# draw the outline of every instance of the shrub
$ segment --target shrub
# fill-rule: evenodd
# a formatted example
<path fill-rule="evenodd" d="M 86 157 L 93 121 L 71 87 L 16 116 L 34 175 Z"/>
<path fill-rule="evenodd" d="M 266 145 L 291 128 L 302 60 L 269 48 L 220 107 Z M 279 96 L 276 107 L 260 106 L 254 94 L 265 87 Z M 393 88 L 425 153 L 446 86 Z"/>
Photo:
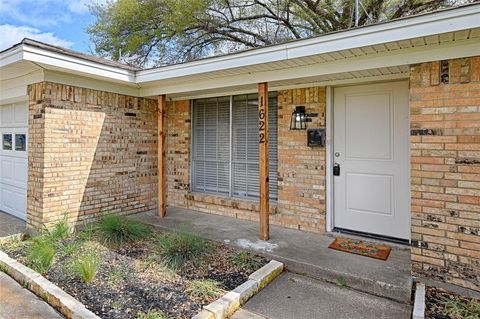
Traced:
<path fill-rule="evenodd" d="M 84 225 L 82 230 L 81 231 L 77 233 L 77 237 L 83 240 L 88 241 L 92 240 L 94 236 L 96 231 L 97 231 L 97 227 L 98 225 L 94 223 L 89 223 Z"/>
<path fill-rule="evenodd" d="M 136 316 L 136 319 L 168 319 L 168 318 L 163 311 L 159 310 L 153 310 L 151 309 L 146 312 L 147 313 L 142 312 L 138 312 Z"/>
<path fill-rule="evenodd" d="M 70 233 L 70 229 L 66 218 L 64 218 L 64 219 L 55 224 L 51 230 L 47 230 L 47 233 L 50 238 L 54 240 L 60 240 L 64 239 L 68 237 Z"/>
<path fill-rule="evenodd" d="M 178 269 L 183 264 L 188 261 L 197 262 L 200 257 L 208 250 L 208 243 L 202 238 L 189 232 L 183 231 L 176 231 L 172 233 L 164 235 L 158 238 L 158 244 L 161 250 L 159 253 L 165 265 L 171 269 Z"/>
<path fill-rule="evenodd" d="M 106 244 L 112 244 L 119 245 L 125 242 L 130 241 L 134 241 L 143 239 L 147 237 L 151 234 L 150 228 L 146 225 L 140 222 L 128 219 L 115 215 L 107 215 L 102 218 L 99 223 L 99 230 L 103 239 Z"/>
<path fill-rule="evenodd" d="M 99 269 L 101 260 L 99 256 L 96 252 L 92 251 L 88 251 L 79 256 L 77 260 L 74 261 L 73 268 L 76 273 L 80 279 L 86 283 L 89 283 L 93 281 Z"/>
<path fill-rule="evenodd" d="M 254 271 L 260 268 L 262 264 L 261 260 L 256 256 L 249 252 L 241 251 L 239 252 L 234 252 L 230 254 L 229 259 L 235 266 L 245 269 Z"/>
<path fill-rule="evenodd" d="M 65 256 L 70 256 L 76 253 L 79 249 L 81 245 L 80 242 L 74 241 L 71 242 L 62 244 L 58 246 L 59 249 L 61 254 Z"/>
<path fill-rule="evenodd" d="M 55 254 L 55 243 L 50 237 L 46 236 L 40 236 L 32 239 L 32 243 L 29 249 L 27 257 L 28 263 L 33 269 L 42 274 L 45 274 L 50 268 L 53 263 Z"/>
<path fill-rule="evenodd" d="M 220 295 L 224 293 L 224 290 L 219 282 L 213 280 L 207 279 L 202 279 L 200 280 L 194 280 L 189 283 L 185 291 L 189 296 L 203 300 L 207 301 L 216 298 L 220 297 Z"/>

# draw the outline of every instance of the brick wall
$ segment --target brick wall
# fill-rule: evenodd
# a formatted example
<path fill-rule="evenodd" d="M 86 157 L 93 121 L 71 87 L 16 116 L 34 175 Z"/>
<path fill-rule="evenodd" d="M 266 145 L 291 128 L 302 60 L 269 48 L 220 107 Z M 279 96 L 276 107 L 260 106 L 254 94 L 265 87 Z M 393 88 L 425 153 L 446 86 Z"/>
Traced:
<path fill-rule="evenodd" d="M 441 280 L 480 291 L 480 57 L 450 60 L 446 63 L 435 62 L 412 66 L 410 80 L 411 129 L 412 237 L 418 248 L 412 248 L 412 267 L 415 274 Z M 447 75 L 449 83 L 443 83 Z M 440 76 L 443 68 L 444 77 Z"/>
<path fill-rule="evenodd" d="M 279 187 L 277 204 L 271 203 L 270 208 L 271 215 L 270 220 L 272 224 L 292 228 L 322 233 L 325 229 L 325 148 L 311 148 L 306 146 L 306 131 L 289 131 L 291 114 L 297 105 L 305 105 L 307 113 L 319 113 L 319 117 L 313 119 L 313 123 L 308 123 L 308 127 L 325 127 L 325 88 L 305 88 L 278 92 L 278 173 Z M 258 220 L 259 204 L 255 201 L 204 194 L 190 193 L 190 170 L 189 166 L 190 154 L 190 104 L 188 100 L 168 103 L 167 118 L 168 125 L 167 142 L 167 176 L 168 190 L 167 201 L 170 206 L 182 207 L 209 213 L 251 220 Z"/>
<path fill-rule="evenodd" d="M 156 170 L 157 161 L 156 138 L 156 100 L 143 99 L 116 94 L 46 82 L 29 85 L 29 165 L 27 217 L 29 227 L 38 228 L 45 224 L 53 223 L 67 214 L 70 223 L 74 224 L 107 213 L 129 214 L 156 208 L 157 181 Z"/>

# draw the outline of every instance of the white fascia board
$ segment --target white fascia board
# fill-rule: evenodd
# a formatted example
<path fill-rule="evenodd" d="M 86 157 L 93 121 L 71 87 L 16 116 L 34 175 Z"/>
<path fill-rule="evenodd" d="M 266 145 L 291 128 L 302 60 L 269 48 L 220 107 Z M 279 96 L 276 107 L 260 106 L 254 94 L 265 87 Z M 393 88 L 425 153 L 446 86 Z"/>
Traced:
<path fill-rule="evenodd" d="M 135 72 L 83 59 L 34 47 L 25 44 L 21 46 L 23 50 L 23 59 L 29 61 L 48 66 L 52 66 L 56 69 L 60 68 L 66 72 L 77 72 L 87 76 L 91 76 L 107 80 L 111 80 L 127 84 L 134 85 L 135 83 Z"/>
<path fill-rule="evenodd" d="M 140 96 L 151 96 L 161 94 L 178 94 L 182 92 L 188 92 L 226 87 L 233 87 L 255 83 L 280 81 L 285 80 L 306 78 L 331 74 L 356 71 L 386 67 L 415 64 L 424 62 L 480 55 L 480 39 L 466 40 L 406 49 L 380 53 L 338 61 L 327 62 L 269 71 L 258 72 L 192 81 L 184 81 L 180 82 L 174 79 L 160 81 L 154 85 L 146 87 L 141 87 L 140 92 Z"/>
<path fill-rule="evenodd" d="M 86 88 L 90 89 L 103 91 L 116 93 L 131 96 L 139 96 L 139 88 L 135 86 L 128 85 L 122 84 L 116 82 L 103 80 L 69 73 L 52 71 L 50 70 L 44 70 L 44 79 L 45 81 Z"/>
<path fill-rule="evenodd" d="M 14 63 L 19 62 L 23 59 L 23 53 L 22 46 L 18 46 L 11 49 L 0 54 L 0 68 L 3 67 L 7 66 Z"/>
<path fill-rule="evenodd" d="M 138 84 L 155 81 L 217 71 L 297 58 L 380 44 L 457 31 L 480 27 L 480 5 L 472 5 L 461 8 L 405 19 L 339 32 L 317 37 L 274 46 L 191 62 L 152 69 L 138 71 L 136 79 Z"/>

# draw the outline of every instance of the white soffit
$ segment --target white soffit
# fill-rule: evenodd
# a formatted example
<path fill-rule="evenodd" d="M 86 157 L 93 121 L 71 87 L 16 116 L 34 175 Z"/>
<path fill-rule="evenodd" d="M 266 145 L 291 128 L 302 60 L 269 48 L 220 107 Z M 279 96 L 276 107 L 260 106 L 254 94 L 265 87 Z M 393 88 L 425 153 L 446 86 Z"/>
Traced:
<path fill-rule="evenodd" d="M 238 68 L 247 68 L 255 65 L 307 58 L 303 63 L 308 64 L 308 56 L 311 60 L 310 63 L 330 61 L 366 54 L 399 49 L 405 46 L 409 47 L 422 46 L 435 43 L 435 39 L 429 39 L 430 35 L 441 41 L 451 41 L 458 37 L 468 38 L 480 35 L 478 30 L 471 32 L 465 30 L 480 28 L 480 5 L 472 5 L 454 9 L 442 11 L 360 28 L 328 34 L 313 38 L 300 40 L 288 43 L 222 56 L 147 70 L 137 71 L 137 83 L 143 83 L 195 75 L 204 73 L 221 72 Z M 440 39 L 436 38 L 442 34 L 448 34 Z M 284 67 L 283 63 L 278 67 Z M 414 39 L 412 43 L 409 39 Z"/>

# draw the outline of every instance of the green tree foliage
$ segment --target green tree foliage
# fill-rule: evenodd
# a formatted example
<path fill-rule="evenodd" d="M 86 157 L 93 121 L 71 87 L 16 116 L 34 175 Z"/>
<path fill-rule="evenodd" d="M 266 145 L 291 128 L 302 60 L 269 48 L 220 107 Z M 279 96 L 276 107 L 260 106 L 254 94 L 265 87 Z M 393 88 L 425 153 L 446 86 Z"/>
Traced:
<path fill-rule="evenodd" d="M 350 28 L 354 26 L 354 0 L 110 0 L 105 3 L 92 5 L 90 9 L 96 20 L 87 30 L 90 36 L 97 54 L 138 66 L 151 66 L 188 61 L 202 57 L 258 47 Z M 468 0 L 361 0 L 359 26 L 367 25 L 468 2 Z"/>

